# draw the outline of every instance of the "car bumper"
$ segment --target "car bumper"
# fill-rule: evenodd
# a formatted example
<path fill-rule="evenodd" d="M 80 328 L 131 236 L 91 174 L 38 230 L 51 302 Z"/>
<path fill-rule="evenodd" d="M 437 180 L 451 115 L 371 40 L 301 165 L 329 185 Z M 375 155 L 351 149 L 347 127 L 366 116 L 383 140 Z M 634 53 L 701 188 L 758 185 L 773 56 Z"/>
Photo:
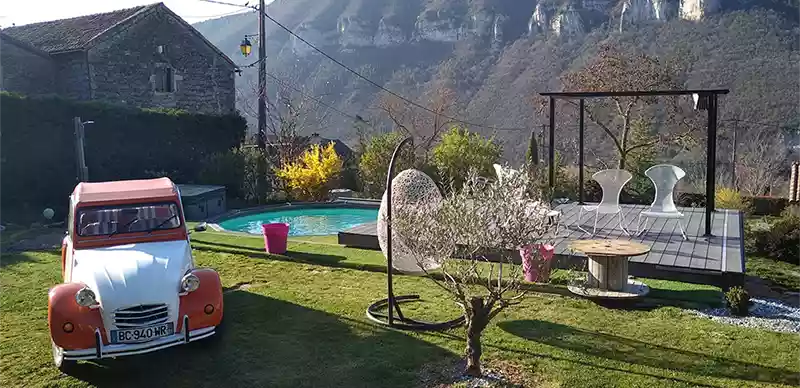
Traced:
<path fill-rule="evenodd" d="M 216 327 L 213 326 L 189 331 L 189 333 L 177 333 L 173 335 L 142 343 L 126 344 L 114 344 L 104 345 L 100 339 L 99 332 L 96 336 L 97 342 L 96 348 L 71 350 L 63 350 L 64 360 L 92 360 L 108 358 L 113 358 L 148 353 L 191 342 L 206 338 L 215 334 Z"/>

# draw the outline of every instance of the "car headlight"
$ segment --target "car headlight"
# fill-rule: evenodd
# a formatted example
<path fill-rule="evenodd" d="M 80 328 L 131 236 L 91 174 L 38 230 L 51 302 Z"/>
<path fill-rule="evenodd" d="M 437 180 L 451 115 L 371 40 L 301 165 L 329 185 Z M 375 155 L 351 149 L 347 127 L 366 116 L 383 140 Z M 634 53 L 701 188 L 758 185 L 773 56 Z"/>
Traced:
<path fill-rule="evenodd" d="M 184 276 L 181 281 L 181 290 L 185 292 L 192 292 L 198 289 L 200 284 L 200 280 L 195 274 L 189 273 Z"/>
<path fill-rule="evenodd" d="M 89 307 L 96 304 L 97 302 L 95 293 L 87 287 L 83 287 L 76 293 L 75 298 L 77 304 L 83 307 Z"/>

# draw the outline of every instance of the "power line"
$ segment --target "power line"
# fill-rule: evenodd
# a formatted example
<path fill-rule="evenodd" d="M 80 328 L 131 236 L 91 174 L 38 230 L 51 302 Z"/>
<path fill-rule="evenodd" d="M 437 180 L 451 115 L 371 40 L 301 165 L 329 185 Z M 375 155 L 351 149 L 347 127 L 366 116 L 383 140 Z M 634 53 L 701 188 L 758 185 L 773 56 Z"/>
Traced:
<path fill-rule="evenodd" d="M 248 7 L 244 7 L 244 8 L 248 8 L 246 11 L 244 9 L 215 15 L 197 16 L 192 16 L 190 15 L 186 16 L 182 16 L 183 18 L 188 19 L 210 19 L 223 17 L 227 16 L 231 16 L 239 14 L 243 14 L 247 13 L 252 12 Z"/>
<path fill-rule="evenodd" d="M 293 31 L 267 14 L 265 10 L 259 10 L 258 7 L 250 6 L 250 8 L 262 13 L 265 17 L 312 49 L 359 78 L 379 89 L 403 101 L 408 104 L 438 116 L 470 126 L 502 131 L 527 131 L 527 128 L 504 128 L 480 124 L 459 119 L 433 110 L 395 92 L 390 90 L 361 74 L 315 46 L 298 35 Z M 247 5 L 236 4 L 213 0 L 199 0 L 205 2 L 240 7 L 244 7 Z"/>
<path fill-rule="evenodd" d="M 366 77 L 315 46 L 298 35 L 293 31 L 267 14 L 265 10 L 260 10 L 255 6 L 250 6 L 248 1 L 244 5 L 214 0 L 199 0 L 205 2 L 242 8 L 251 8 L 257 12 L 261 12 L 265 17 L 274 23 L 279 27 L 320 54 L 324 56 L 336 64 L 368 83 L 379 89 L 384 91 L 408 104 L 438 116 L 457 122 L 471 126 L 501 131 L 525 131 L 530 130 L 527 128 L 503 128 L 475 123 L 463 120 L 441 113 L 435 111 L 395 92 L 390 90 Z M 778 127 L 779 128 L 783 126 L 772 123 L 764 123 L 735 119 L 724 119 L 719 122 L 733 121 L 757 125 Z M 250 68 L 259 62 L 245 66 Z"/>
<path fill-rule="evenodd" d="M 324 102 L 318 98 L 310 95 L 306 93 L 302 90 L 292 85 L 287 82 L 280 79 L 276 76 L 268 72 L 265 74 L 270 78 L 274 80 L 282 85 L 295 91 L 305 98 L 312 101 L 333 111 L 347 118 L 357 121 L 363 121 L 359 117 L 342 111 Z"/>

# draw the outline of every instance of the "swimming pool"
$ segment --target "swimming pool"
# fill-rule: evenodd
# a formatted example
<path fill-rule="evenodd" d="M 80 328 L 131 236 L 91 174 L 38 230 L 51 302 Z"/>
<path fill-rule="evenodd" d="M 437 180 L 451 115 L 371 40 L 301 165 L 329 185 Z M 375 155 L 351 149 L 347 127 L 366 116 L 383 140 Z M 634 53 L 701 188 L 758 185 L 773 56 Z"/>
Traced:
<path fill-rule="evenodd" d="M 233 218 L 218 222 L 219 226 L 226 230 L 242 232 L 253 234 L 262 234 L 261 224 L 269 223 L 286 223 L 290 225 L 289 236 L 333 235 L 343 230 L 362 224 L 376 221 L 378 216 L 378 208 L 332 207 L 320 207 L 318 208 L 304 208 L 273 210 Z"/>

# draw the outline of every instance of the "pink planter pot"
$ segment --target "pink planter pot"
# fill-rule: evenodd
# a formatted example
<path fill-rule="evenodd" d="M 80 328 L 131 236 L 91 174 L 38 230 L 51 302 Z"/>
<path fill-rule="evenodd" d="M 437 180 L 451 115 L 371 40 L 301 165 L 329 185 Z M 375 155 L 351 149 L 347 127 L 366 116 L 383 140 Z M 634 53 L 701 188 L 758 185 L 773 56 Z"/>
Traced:
<path fill-rule="evenodd" d="M 263 224 L 262 227 L 266 252 L 272 254 L 283 254 L 287 251 L 287 247 L 289 228 L 289 224 L 283 223 L 272 223 L 270 224 Z"/>
<path fill-rule="evenodd" d="M 519 249 L 522 261 L 524 276 L 525 280 L 529 282 L 548 282 L 551 270 L 551 265 L 554 254 L 554 246 L 547 244 L 532 244 Z"/>

